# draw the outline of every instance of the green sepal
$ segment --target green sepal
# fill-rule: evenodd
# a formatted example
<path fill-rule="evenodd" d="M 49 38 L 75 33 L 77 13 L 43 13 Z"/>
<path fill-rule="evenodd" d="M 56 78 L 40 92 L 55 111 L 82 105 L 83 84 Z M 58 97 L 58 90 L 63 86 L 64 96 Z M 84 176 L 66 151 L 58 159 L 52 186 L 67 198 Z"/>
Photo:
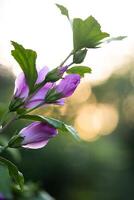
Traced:
<path fill-rule="evenodd" d="M 19 107 L 23 105 L 24 102 L 22 98 L 17 97 L 13 97 L 13 98 L 10 103 L 9 107 L 9 111 L 12 112 L 16 111 Z"/>
<path fill-rule="evenodd" d="M 54 69 L 49 72 L 48 73 L 45 78 L 45 82 L 55 82 L 62 78 L 63 74 L 61 73 L 60 72 L 60 67 L 59 69 L 58 67 Z"/>
<path fill-rule="evenodd" d="M 73 59 L 73 63 L 78 64 L 82 63 L 83 62 L 85 58 L 87 53 L 87 49 L 82 49 L 84 50 L 80 50 L 75 53 L 74 54 Z"/>
<path fill-rule="evenodd" d="M 55 103 L 58 99 L 62 98 L 62 94 L 57 92 L 55 88 L 54 88 L 50 90 L 49 90 L 45 98 L 45 102 L 48 103 Z"/>
<path fill-rule="evenodd" d="M 14 135 L 16 136 L 13 136 L 10 140 L 8 144 L 8 147 L 13 148 L 17 148 L 23 146 L 21 145 L 23 140 L 24 140 L 24 137 L 23 137 L 19 135 Z"/>

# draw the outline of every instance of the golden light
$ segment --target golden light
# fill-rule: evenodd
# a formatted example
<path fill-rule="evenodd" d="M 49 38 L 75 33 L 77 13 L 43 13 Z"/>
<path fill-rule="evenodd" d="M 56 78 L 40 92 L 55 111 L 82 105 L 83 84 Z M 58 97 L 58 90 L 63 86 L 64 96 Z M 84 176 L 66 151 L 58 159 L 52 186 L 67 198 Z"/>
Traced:
<path fill-rule="evenodd" d="M 81 83 L 78 87 L 74 94 L 70 97 L 69 101 L 71 102 L 72 100 L 72 102 L 83 103 L 84 102 L 90 97 L 91 93 L 92 93 L 90 84 L 89 83 L 87 87 L 87 81 L 85 81 L 81 82 Z"/>
<path fill-rule="evenodd" d="M 97 139 L 100 135 L 103 135 L 110 134 L 116 127 L 117 126 L 119 117 L 118 118 L 118 113 L 115 107 L 111 105 L 107 104 L 94 104 L 88 105 L 88 104 L 84 106 L 78 111 L 78 113 L 75 122 L 75 126 L 79 133 L 81 138 L 85 140 L 90 141 Z"/>

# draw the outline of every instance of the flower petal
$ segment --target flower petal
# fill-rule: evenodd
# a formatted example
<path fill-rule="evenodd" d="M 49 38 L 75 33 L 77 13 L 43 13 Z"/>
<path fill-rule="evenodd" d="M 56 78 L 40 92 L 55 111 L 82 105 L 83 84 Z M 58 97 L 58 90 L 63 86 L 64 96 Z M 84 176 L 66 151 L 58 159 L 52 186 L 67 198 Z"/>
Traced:
<path fill-rule="evenodd" d="M 26 145 L 22 145 L 22 147 L 32 149 L 38 149 L 43 147 L 46 146 L 49 140 L 45 140 L 47 141 L 35 142 L 37 143 L 31 143 Z"/>
<path fill-rule="evenodd" d="M 18 74 L 20 75 L 16 78 L 15 83 L 14 95 L 17 97 L 21 98 L 25 98 L 25 100 L 28 96 L 29 92 L 28 84 L 27 86 L 26 80 L 24 74 L 25 73 L 20 73 L 22 74 Z"/>
<path fill-rule="evenodd" d="M 35 122 L 31 124 L 24 128 L 20 131 L 19 135 L 24 138 L 22 142 L 22 146 L 25 147 L 30 148 L 34 147 L 32 148 L 40 148 L 46 145 L 47 144 L 49 139 L 57 135 L 57 130 L 51 125 L 47 123 L 39 122 Z"/>
<path fill-rule="evenodd" d="M 71 74 L 66 76 L 65 77 L 65 78 L 60 81 L 59 85 L 57 85 L 56 89 L 58 93 L 61 93 L 62 97 L 67 97 L 73 94 L 73 93 L 77 87 L 80 82 L 80 75 L 76 74 Z"/>
<path fill-rule="evenodd" d="M 41 83 L 45 78 L 48 72 L 49 72 L 49 68 L 47 66 L 43 67 L 40 71 L 39 69 L 38 76 L 36 83 L 37 84 Z"/>
<path fill-rule="evenodd" d="M 35 92 L 35 96 L 34 94 L 32 98 L 31 96 L 31 98 L 25 105 L 26 108 L 33 108 L 43 103 L 45 103 L 45 97 L 48 91 L 53 87 L 53 83 L 46 83 L 39 91 L 38 90 L 36 94 Z"/>

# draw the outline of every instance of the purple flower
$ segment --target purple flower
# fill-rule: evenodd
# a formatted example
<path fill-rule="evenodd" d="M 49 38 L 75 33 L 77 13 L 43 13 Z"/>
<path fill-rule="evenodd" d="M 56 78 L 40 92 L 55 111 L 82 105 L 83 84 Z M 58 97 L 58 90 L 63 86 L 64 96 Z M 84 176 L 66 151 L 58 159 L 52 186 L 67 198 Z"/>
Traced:
<path fill-rule="evenodd" d="M 57 130 L 51 125 L 47 123 L 39 122 L 35 122 L 33 123 L 32 123 L 26 127 L 21 130 L 19 134 L 19 136 L 23 137 L 24 138 L 21 144 L 23 146 L 21 147 L 27 148 L 36 149 L 44 147 L 48 142 L 50 139 L 57 135 Z"/>
<path fill-rule="evenodd" d="M 37 84 L 41 83 L 45 78 L 49 71 L 49 68 L 46 66 L 42 68 L 43 69 L 38 70 L 38 77 L 36 83 Z"/>
<path fill-rule="evenodd" d="M 25 76 L 23 72 L 16 78 L 15 84 L 14 95 L 14 96 L 20 98 L 26 99 L 28 96 L 29 92 L 29 88 L 26 82 Z M 46 66 L 44 67 L 40 70 L 38 70 L 38 77 L 36 81 L 36 84 L 38 84 L 42 82 L 45 78 L 46 74 L 47 74 L 49 70 Z"/>
<path fill-rule="evenodd" d="M 49 70 L 46 66 L 39 70 L 38 71 L 38 77 L 36 81 L 35 85 L 42 83 L 44 83 L 44 85 L 35 92 L 29 96 L 29 88 L 26 82 L 26 80 L 23 72 L 17 78 L 15 82 L 15 89 L 14 94 L 15 98 L 11 101 L 10 111 L 14 111 L 21 106 L 21 108 L 33 108 L 38 107 L 42 105 L 46 105 L 52 103 L 60 105 L 64 105 L 64 98 L 69 96 L 72 95 L 76 88 L 80 82 L 80 76 L 77 74 L 71 74 L 64 77 L 58 84 L 53 81 L 51 82 L 42 82 L 48 78 L 50 78 L 50 79 L 56 75 L 57 80 L 63 75 L 66 70 L 67 70 L 68 66 L 64 66 L 59 68 L 55 68 L 55 69 L 49 72 Z M 58 75 L 55 74 L 59 73 L 58 74 Z"/>
<path fill-rule="evenodd" d="M 25 106 L 23 107 L 29 108 L 33 108 L 44 102 L 44 98 L 47 92 L 52 86 L 52 84 L 50 83 L 45 84 L 40 90 L 29 99 L 28 100 L 29 92 L 29 88 L 26 82 L 25 76 L 23 72 L 16 78 L 15 84 L 14 95 L 14 97 L 10 105 L 11 110 L 14 111 L 17 107 L 21 106 L 24 101 L 25 101 Z M 46 76 L 49 71 L 49 70 L 46 66 L 39 70 L 38 71 L 38 77 L 35 84 L 39 84 L 40 83 L 44 80 Z M 20 104 L 19 100 L 20 98 L 21 102 Z"/>
<path fill-rule="evenodd" d="M 43 87 L 36 92 L 25 104 L 25 107 L 28 108 L 34 108 L 45 103 L 45 97 L 48 91 L 53 87 L 53 83 L 46 83 Z"/>
<path fill-rule="evenodd" d="M 80 75 L 76 74 L 71 74 L 66 76 L 64 76 L 66 77 L 62 79 L 58 85 L 52 86 L 54 87 L 50 90 L 48 92 L 46 96 L 45 101 L 47 103 L 53 103 L 61 105 L 65 104 L 64 103 L 64 98 L 69 96 L 72 95 L 75 90 L 80 82 Z"/>
<path fill-rule="evenodd" d="M 59 85 L 56 86 L 56 91 L 62 95 L 62 97 L 66 97 L 71 96 L 77 87 L 80 82 L 80 75 L 76 74 L 72 74 L 65 76 L 65 78 L 64 78 L 60 81 Z"/>
<path fill-rule="evenodd" d="M 3 195 L 3 194 L 0 193 L 0 200 L 6 200 Z"/>
<path fill-rule="evenodd" d="M 16 79 L 15 83 L 14 96 L 20 98 L 26 99 L 28 96 L 29 92 L 29 88 L 28 88 L 24 74 L 25 73 L 21 73 Z"/>
<path fill-rule="evenodd" d="M 32 96 L 25 104 L 25 107 L 28 108 L 33 108 L 43 104 L 45 99 L 45 97 L 48 91 L 53 87 L 53 83 L 47 83 L 42 87 L 34 94 Z M 49 71 L 48 67 L 44 66 L 46 67 L 44 67 L 40 70 L 38 72 L 38 77 L 36 83 L 37 84 L 41 83 L 45 78 L 47 74 Z"/>
<path fill-rule="evenodd" d="M 68 94 L 70 89 L 70 95 L 67 96 L 69 96 L 73 93 L 72 91 L 77 87 L 78 81 L 76 81 L 76 79 L 79 80 L 79 75 L 69 75 L 65 77 L 65 81 L 61 81 L 59 85 L 56 86 L 56 84 L 51 82 L 47 83 L 40 89 L 25 103 L 25 107 L 28 108 L 34 108 L 40 105 L 46 104 L 47 106 L 47 103 L 52 103 L 50 102 L 45 103 L 45 98 L 48 92 L 54 88 L 59 92 L 58 90 L 60 90 L 59 87 L 60 89 L 62 84 L 65 89 L 65 84 L 70 84 L 70 88 L 69 86 L 68 90 L 66 86 L 66 91 Z M 38 74 L 38 81 L 37 79 L 36 83 L 39 83 L 43 81 L 45 76 L 46 76 L 49 70 L 47 69 L 49 68 L 43 68 Z M 64 99 L 60 98 L 53 102 L 54 103 L 58 105 L 63 105 L 64 103 Z M 65 66 L 60 68 L 59 73 L 63 74 L 66 70 L 68 66 Z M 71 82 L 68 82 L 69 81 Z M 65 98 L 65 95 L 64 96 Z"/>

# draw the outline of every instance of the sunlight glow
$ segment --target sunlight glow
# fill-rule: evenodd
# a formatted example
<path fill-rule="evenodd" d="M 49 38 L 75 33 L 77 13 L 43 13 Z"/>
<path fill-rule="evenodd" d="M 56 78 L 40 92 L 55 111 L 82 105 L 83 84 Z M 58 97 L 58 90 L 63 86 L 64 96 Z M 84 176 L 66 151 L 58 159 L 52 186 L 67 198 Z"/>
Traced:
<path fill-rule="evenodd" d="M 115 107 L 111 105 L 107 104 L 94 104 L 88 105 L 89 104 L 85 105 L 78 111 L 76 120 L 75 121 L 75 126 L 77 129 L 79 133 L 81 138 L 85 140 L 90 141 L 97 139 L 99 136 L 104 135 L 110 134 L 116 127 L 118 123 L 119 117 L 118 118 L 118 113 Z"/>

